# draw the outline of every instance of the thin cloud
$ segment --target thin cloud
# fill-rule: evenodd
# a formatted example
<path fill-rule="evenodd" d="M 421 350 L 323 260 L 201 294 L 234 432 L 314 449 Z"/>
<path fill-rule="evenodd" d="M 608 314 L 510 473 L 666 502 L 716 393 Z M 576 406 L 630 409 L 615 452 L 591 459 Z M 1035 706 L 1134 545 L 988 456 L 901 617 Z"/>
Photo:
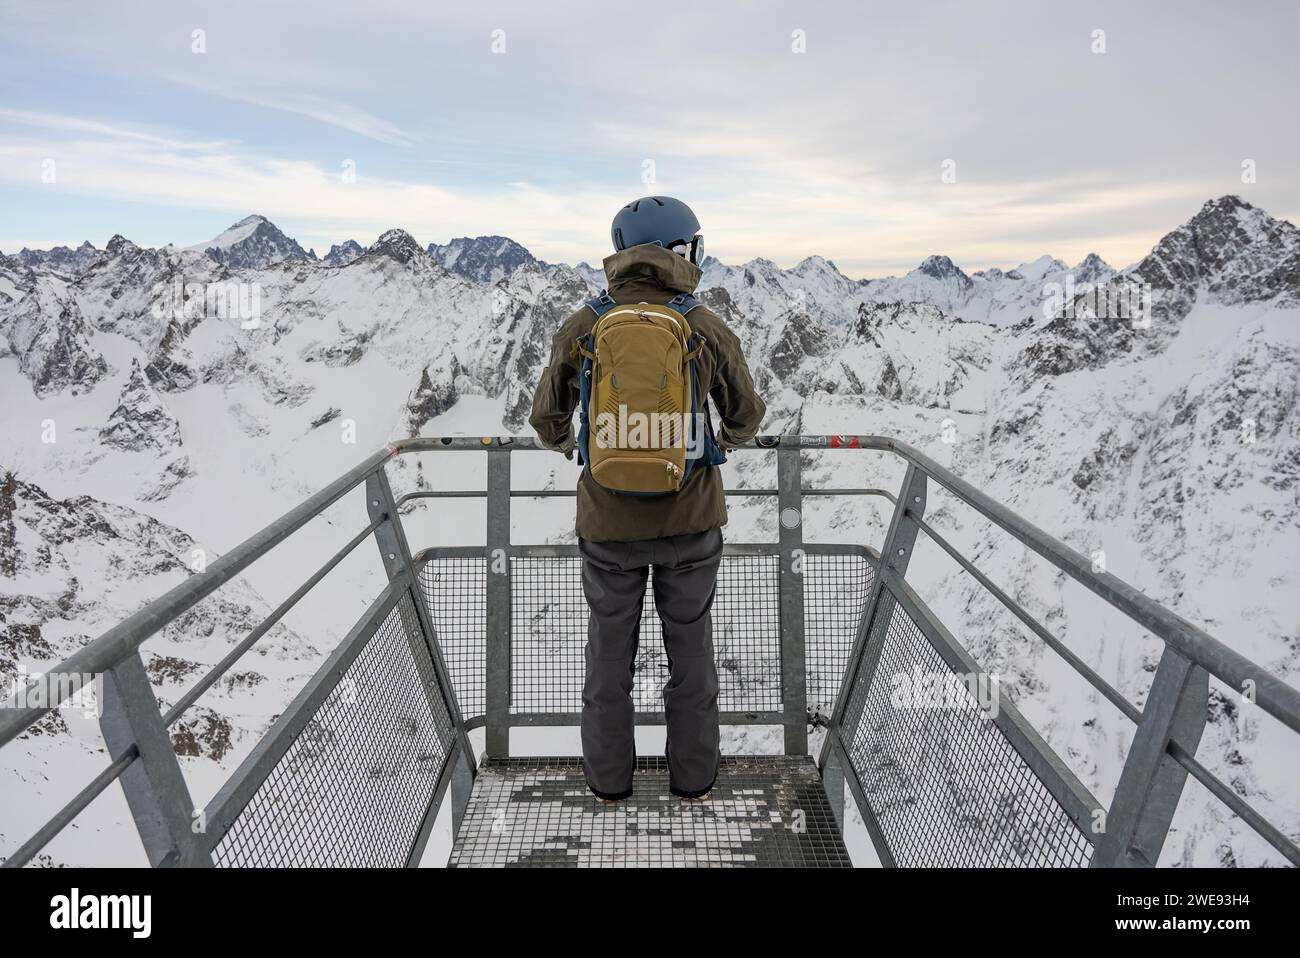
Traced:
<path fill-rule="evenodd" d="M 615 210 L 621 201 L 617 196 L 596 192 L 559 195 L 523 182 L 490 189 L 450 190 L 429 182 L 412 182 L 367 176 L 362 165 L 354 182 L 345 182 L 342 172 L 304 161 L 264 156 L 228 145 L 172 137 L 146 136 L 107 125 L 89 127 L 76 119 L 46 116 L 41 129 L 66 135 L 58 138 L 8 135 L 0 149 L 0 182 L 31 186 L 46 159 L 56 160 L 57 181 L 39 188 L 104 199 L 227 212 L 233 220 L 257 210 L 296 228 L 300 241 L 319 246 L 351 237 L 367 243 L 387 228 L 402 227 L 425 242 L 498 228 L 533 246 L 542 255 L 591 255 L 605 244 L 604 223 L 595 224 L 585 210 Z M 140 238 L 142 242 L 189 244 L 209 237 L 191 236 Z M 347 235 L 321 236 L 316 225 L 325 219 Z M 583 224 L 557 231 L 556 223 Z"/>
<path fill-rule="evenodd" d="M 198 90 L 202 93 L 277 111 L 303 116 L 359 135 L 374 141 L 396 146 L 411 147 L 415 145 L 417 138 L 388 121 L 333 97 L 325 97 L 299 92 L 245 90 L 224 85 L 212 86 L 184 76 L 168 75 L 167 81 Z"/>
<path fill-rule="evenodd" d="M 82 117 L 20 110 L 0 107 L 0 121 L 6 121 L 24 126 L 52 130 L 60 133 L 88 135 L 98 137 L 134 141 L 163 149 L 209 151 L 220 149 L 229 145 L 228 141 L 212 140 L 184 140 L 135 128 Z"/>

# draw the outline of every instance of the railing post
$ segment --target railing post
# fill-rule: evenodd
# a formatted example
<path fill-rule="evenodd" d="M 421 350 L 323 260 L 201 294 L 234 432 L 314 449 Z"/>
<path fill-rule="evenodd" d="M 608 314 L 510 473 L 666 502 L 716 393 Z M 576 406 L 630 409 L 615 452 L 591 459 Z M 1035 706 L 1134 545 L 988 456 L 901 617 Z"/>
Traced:
<path fill-rule="evenodd" d="M 397 504 L 383 467 L 381 466 L 366 479 L 366 508 L 372 521 L 386 515 L 386 519 L 375 531 L 375 540 L 390 581 L 405 575 L 405 585 L 414 605 L 425 645 L 430 655 L 443 699 L 459 739 L 465 759 L 475 774 L 476 766 L 450 675 L 437 640 L 437 632 L 430 615 L 427 602 L 421 591 L 414 561 L 400 521 Z"/>
<path fill-rule="evenodd" d="M 823 786 L 829 800 L 836 823 L 842 834 L 844 826 L 845 798 L 845 776 L 839 753 L 832 747 L 821 770 Z M 827 730 L 827 740 L 833 732 Z"/>
<path fill-rule="evenodd" d="M 103 674 L 103 712 L 99 724 L 112 761 L 116 761 L 134 745 L 140 755 L 121 776 L 120 783 L 151 866 L 212 866 L 212 860 L 199 834 L 193 830 L 195 808 L 138 650 Z"/>
<path fill-rule="evenodd" d="M 801 452 L 797 437 L 790 437 L 791 445 L 780 445 L 777 450 L 779 589 L 779 612 L 781 631 L 781 679 L 785 754 L 792 755 L 808 754 L 808 721 L 804 624 L 803 537 L 801 478 Z"/>
<path fill-rule="evenodd" d="M 512 576 L 510 550 L 510 513 L 511 461 L 509 448 L 491 447 L 487 453 L 486 598 L 485 729 L 486 755 L 493 757 L 507 757 L 509 753 L 509 720 L 511 672 Z"/>
<path fill-rule="evenodd" d="M 1172 739 L 1194 756 L 1208 717 L 1208 673 L 1166 645 L 1119 780 L 1101 838 L 1090 863 L 1092 867 L 1155 867 L 1186 782 L 1187 771 L 1166 752 Z"/>
<path fill-rule="evenodd" d="M 462 754 L 457 756 L 452 772 L 451 787 L 452 832 L 453 840 L 458 834 L 472 793 L 473 777 L 469 769 L 468 757 Z"/>
<path fill-rule="evenodd" d="M 920 528 L 914 519 L 924 518 L 927 496 L 927 478 L 925 473 L 914 465 L 908 465 L 881 551 L 880 563 L 872 582 L 852 650 L 846 662 L 845 673 L 835 703 L 833 717 L 824 740 L 818 764 L 824 771 L 837 766 L 835 743 L 839 741 L 846 759 L 840 770 L 845 775 L 881 861 L 886 867 L 894 864 L 893 855 L 866 799 L 858 773 L 848 756 L 858 718 L 849 714 L 849 704 L 853 690 L 858 684 L 871 682 L 883 648 L 888 622 L 877 631 L 876 626 L 887 569 L 901 577 L 905 577 Z M 850 727 L 849 740 L 844 740 L 843 731 Z M 871 640 L 878 633 L 879 641 Z"/>
<path fill-rule="evenodd" d="M 880 564 L 874 577 L 856 638 L 846 666 L 845 676 L 835 706 L 835 728 L 840 728 L 846 716 L 850 692 L 858 682 L 872 680 L 883 642 L 870 643 L 885 585 L 886 569 L 905 579 L 920 528 L 913 518 L 923 519 L 927 500 L 927 478 L 925 473 L 914 465 L 908 465 L 887 533 L 882 546 Z"/>

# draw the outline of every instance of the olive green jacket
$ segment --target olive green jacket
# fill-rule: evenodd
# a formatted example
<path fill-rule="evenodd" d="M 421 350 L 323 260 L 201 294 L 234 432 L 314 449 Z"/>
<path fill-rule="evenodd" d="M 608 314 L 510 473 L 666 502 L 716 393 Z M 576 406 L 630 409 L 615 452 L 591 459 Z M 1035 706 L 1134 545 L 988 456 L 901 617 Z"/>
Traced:
<path fill-rule="evenodd" d="M 705 468 L 692 471 L 681 491 L 661 496 L 640 497 L 621 494 L 598 485 L 584 467 L 578 482 L 576 528 L 579 537 L 593 541 L 626 541 L 706 531 L 726 524 L 727 516 L 720 469 Z M 767 408 L 756 392 L 738 337 L 712 312 L 702 305 L 689 312 L 688 324 L 708 340 L 696 364 L 702 394 L 710 395 L 722 421 L 716 439 L 724 449 L 753 437 L 760 427 Z M 579 402 L 580 358 L 573 353 L 574 340 L 591 332 L 597 316 L 585 305 L 566 319 L 554 336 L 550 362 L 542 374 L 532 402 L 530 421 L 543 445 L 571 455 L 576 443 L 572 416 Z M 619 305 L 638 302 L 665 303 L 679 293 L 694 293 L 702 271 L 684 258 L 661 247 L 647 244 L 615 253 L 603 261 L 610 295 Z"/>

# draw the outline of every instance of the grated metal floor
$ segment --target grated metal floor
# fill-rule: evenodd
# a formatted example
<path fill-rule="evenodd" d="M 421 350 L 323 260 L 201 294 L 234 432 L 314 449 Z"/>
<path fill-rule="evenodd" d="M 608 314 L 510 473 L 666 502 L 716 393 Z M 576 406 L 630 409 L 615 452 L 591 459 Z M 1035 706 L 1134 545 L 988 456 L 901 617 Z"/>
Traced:
<path fill-rule="evenodd" d="M 852 867 L 812 756 L 775 756 L 724 756 L 716 785 L 704 802 L 683 802 L 668 792 L 666 758 L 638 756 L 633 795 L 622 804 L 600 805 L 586 787 L 579 757 L 483 759 L 449 862 L 449 867 Z"/>

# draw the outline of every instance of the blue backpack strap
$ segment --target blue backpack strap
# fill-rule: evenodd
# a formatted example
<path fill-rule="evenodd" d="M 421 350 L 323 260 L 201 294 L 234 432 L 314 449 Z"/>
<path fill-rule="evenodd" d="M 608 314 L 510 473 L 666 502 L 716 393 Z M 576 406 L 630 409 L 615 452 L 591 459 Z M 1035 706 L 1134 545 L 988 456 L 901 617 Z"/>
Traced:
<path fill-rule="evenodd" d="M 692 434 L 703 418 L 702 434 L 695 438 L 701 441 L 700 455 L 694 458 L 688 455 L 683 483 L 696 470 L 719 465 L 727 461 L 727 457 L 713 437 L 711 420 L 706 401 L 701 401 L 697 364 L 697 358 L 707 341 L 705 336 L 697 332 L 689 338 L 687 358 L 690 367 L 692 407 L 691 414 Z M 688 293 L 680 293 L 666 304 L 684 316 L 695 308 L 702 305 L 694 296 Z"/>
<path fill-rule="evenodd" d="M 579 400 L 580 426 L 576 444 L 577 460 L 578 464 L 584 466 L 589 460 L 588 447 L 590 428 L 588 404 L 590 396 L 590 379 L 595 346 L 593 335 L 589 333 L 573 344 L 573 355 L 579 358 Z M 592 310 L 598 319 L 611 310 L 617 305 L 606 289 L 602 289 L 599 294 L 585 301 L 584 305 Z"/>
<path fill-rule="evenodd" d="M 702 304 L 692 295 L 688 293 L 680 293 L 666 304 L 684 316 L 692 310 Z"/>
<path fill-rule="evenodd" d="M 598 319 L 617 305 L 607 291 L 602 289 L 600 294 L 585 301 L 584 305 L 592 309 Z"/>

